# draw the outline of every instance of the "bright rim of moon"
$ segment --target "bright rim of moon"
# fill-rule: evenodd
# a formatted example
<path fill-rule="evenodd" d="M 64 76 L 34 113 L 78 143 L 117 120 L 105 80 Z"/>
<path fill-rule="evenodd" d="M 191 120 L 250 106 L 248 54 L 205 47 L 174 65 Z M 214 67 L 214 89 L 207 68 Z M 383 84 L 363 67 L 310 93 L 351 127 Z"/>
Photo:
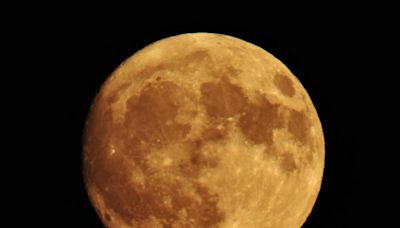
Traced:
<path fill-rule="evenodd" d="M 108 227 L 171 228 L 224 228 L 301 227 L 310 213 L 320 190 L 324 165 L 324 138 L 319 118 L 310 98 L 299 81 L 282 62 L 261 48 L 239 39 L 225 35 L 205 33 L 194 33 L 170 37 L 156 42 L 144 48 L 122 63 L 105 82 L 94 100 L 86 125 L 83 160 L 85 184 L 91 201 L 104 225 Z"/>

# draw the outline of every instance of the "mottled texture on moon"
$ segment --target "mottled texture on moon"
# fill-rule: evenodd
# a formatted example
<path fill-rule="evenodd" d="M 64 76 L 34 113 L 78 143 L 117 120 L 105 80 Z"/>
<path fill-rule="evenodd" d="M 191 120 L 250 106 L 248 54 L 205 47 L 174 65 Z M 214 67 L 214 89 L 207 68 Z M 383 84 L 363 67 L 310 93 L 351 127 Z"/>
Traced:
<path fill-rule="evenodd" d="M 103 223 L 108 227 L 169 228 L 224 228 L 301 227 L 310 213 L 320 190 L 324 164 L 324 141 L 322 129 L 317 113 L 306 91 L 297 79 L 284 64 L 263 49 L 242 40 L 226 35 L 203 33 L 194 33 L 174 36 L 154 43 L 144 48 L 122 63 L 105 82 L 94 101 L 86 125 L 83 160 L 84 166 L 84 178 L 91 201 Z"/>

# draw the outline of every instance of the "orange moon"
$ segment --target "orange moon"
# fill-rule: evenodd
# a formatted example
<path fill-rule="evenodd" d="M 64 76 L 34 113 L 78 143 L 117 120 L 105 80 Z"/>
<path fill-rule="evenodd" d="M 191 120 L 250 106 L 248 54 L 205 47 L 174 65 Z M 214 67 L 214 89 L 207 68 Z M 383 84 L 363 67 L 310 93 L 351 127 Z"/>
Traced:
<path fill-rule="evenodd" d="M 170 37 L 156 42 L 139 51 L 122 63 L 108 78 L 95 98 L 86 122 L 84 138 L 83 167 L 84 180 L 91 201 L 104 225 L 108 227 L 165 228 L 223 228 L 302 227 L 312 209 L 320 189 L 324 166 L 324 139 L 320 120 L 309 96 L 299 81 L 283 63 L 263 49 L 245 41 L 227 35 L 204 33 L 193 33 Z"/>

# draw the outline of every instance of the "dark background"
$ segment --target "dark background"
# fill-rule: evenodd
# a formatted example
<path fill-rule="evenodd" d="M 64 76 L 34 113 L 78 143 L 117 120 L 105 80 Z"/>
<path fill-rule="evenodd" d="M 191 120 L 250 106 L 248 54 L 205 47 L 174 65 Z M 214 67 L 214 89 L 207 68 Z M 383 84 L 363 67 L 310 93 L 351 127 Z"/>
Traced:
<path fill-rule="evenodd" d="M 366 39 L 371 32 L 371 21 L 365 20 L 347 13 L 346 18 L 325 16 L 323 11 L 309 19 L 299 17 L 286 21 L 278 17 L 272 22 L 260 16 L 253 20 L 231 19 L 221 18 L 207 20 L 186 14 L 184 19 L 151 22 L 138 19 L 126 24 L 112 23 L 107 20 L 65 21 L 58 23 L 56 27 L 46 26 L 44 36 L 35 34 L 36 30 L 27 32 L 32 38 L 33 51 L 39 62 L 34 67 L 40 70 L 34 81 L 40 86 L 33 87 L 41 102 L 31 102 L 28 97 L 24 97 L 29 103 L 36 134 L 42 139 L 36 140 L 33 144 L 44 142 L 40 147 L 44 149 L 35 156 L 34 175 L 41 178 L 28 178 L 31 194 L 36 206 L 30 212 L 39 213 L 29 223 L 55 225 L 55 227 L 102 227 L 89 201 L 82 179 L 81 161 L 82 155 L 82 136 L 86 117 L 92 101 L 104 81 L 121 62 L 145 46 L 157 40 L 182 33 L 197 32 L 209 32 L 226 34 L 237 37 L 259 46 L 276 56 L 296 75 L 308 92 L 316 108 L 323 126 L 326 148 L 326 162 L 321 191 L 311 214 L 303 227 L 357 227 L 366 222 L 367 212 L 376 209 L 371 206 L 374 197 L 369 196 L 372 187 L 364 184 L 366 179 L 381 180 L 375 172 L 366 170 L 367 163 L 376 159 L 369 154 L 370 133 L 377 122 L 371 121 L 370 116 L 375 114 L 374 98 L 369 96 L 372 84 L 368 75 L 363 73 L 375 62 L 370 59 L 372 47 L 370 39 Z M 34 155 L 28 155 L 26 160 L 27 164 Z"/>

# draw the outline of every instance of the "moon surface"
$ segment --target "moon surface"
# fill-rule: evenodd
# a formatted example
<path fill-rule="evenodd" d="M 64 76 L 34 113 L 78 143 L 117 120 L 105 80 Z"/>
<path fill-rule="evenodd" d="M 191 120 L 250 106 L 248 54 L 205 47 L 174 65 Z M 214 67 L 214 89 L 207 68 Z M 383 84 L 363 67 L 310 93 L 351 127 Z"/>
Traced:
<path fill-rule="evenodd" d="M 193 33 L 170 37 L 156 42 L 139 51 L 122 63 L 108 78 L 95 98 L 86 122 L 84 138 L 83 167 L 84 180 L 90 199 L 105 227 L 170 228 L 224 228 L 301 227 L 312 210 L 321 186 L 324 164 L 324 139 L 320 120 L 309 96 L 299 81 L 283 63 L 263 49 L 245 41 L 227 35 L 204 33 Z"/>

